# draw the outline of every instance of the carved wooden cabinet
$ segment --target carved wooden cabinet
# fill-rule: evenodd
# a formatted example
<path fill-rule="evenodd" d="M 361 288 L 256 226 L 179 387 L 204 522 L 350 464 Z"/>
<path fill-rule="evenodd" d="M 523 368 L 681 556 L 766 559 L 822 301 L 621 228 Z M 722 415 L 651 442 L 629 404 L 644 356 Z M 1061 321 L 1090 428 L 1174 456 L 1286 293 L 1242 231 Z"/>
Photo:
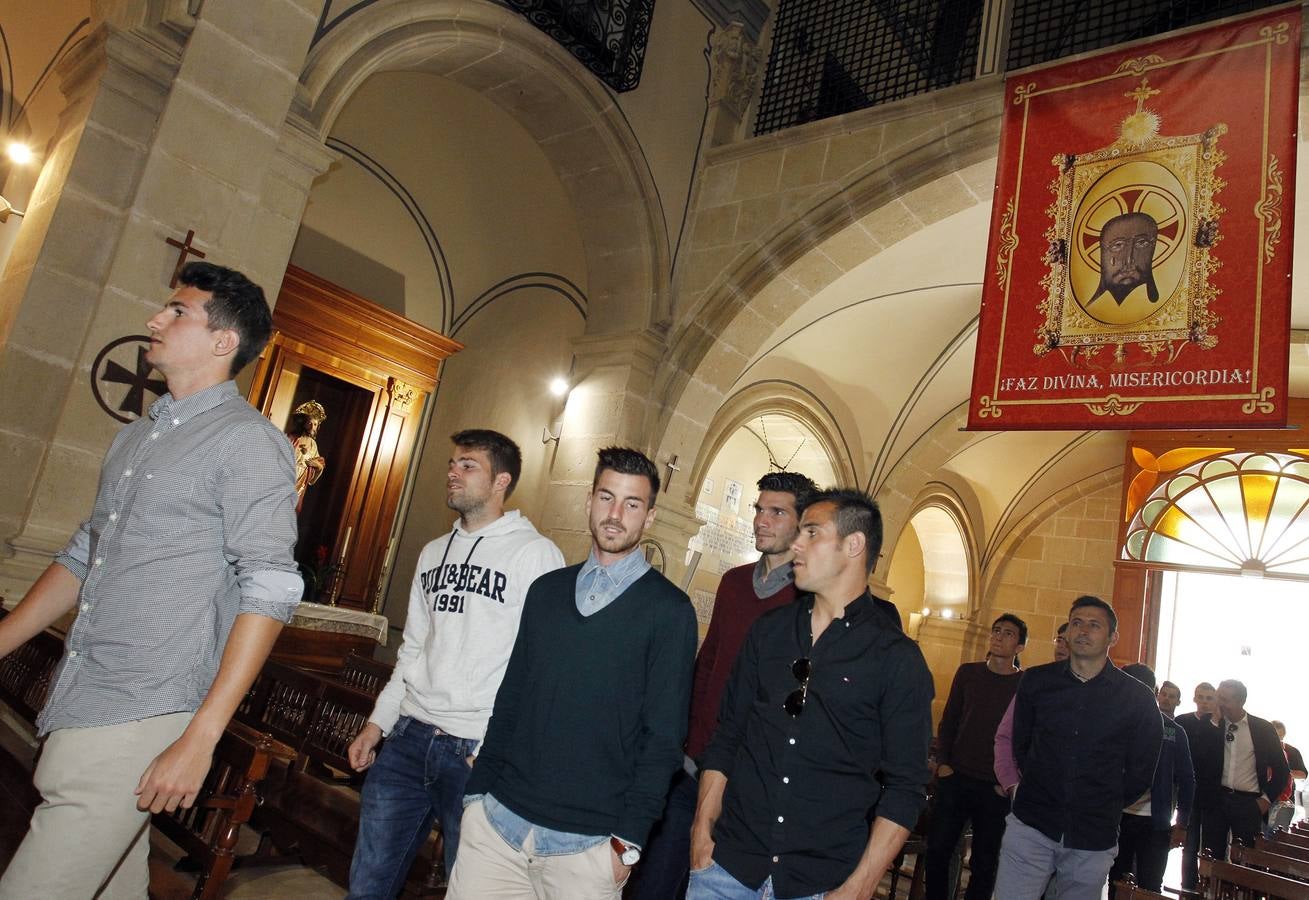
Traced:
<path fill-rule="evenodd" d="M 256 368 L 248 399 L 284 431 L 294 410 L 309 399 L 319 402 L 328 412 L 317 433 L 319 453 L 327 462 L 321 478 L 307 489 L 300 514 L 300 538 L 295 554 L 306 576 L 307 599 L 375 612 L 394 549 L 397 515 L 423 428 L 427 403 L 438 381 L 442 361 L 462 348 L 461 344 L 294 266 L 289 267 L 274 310 L 275 333 Z"/>

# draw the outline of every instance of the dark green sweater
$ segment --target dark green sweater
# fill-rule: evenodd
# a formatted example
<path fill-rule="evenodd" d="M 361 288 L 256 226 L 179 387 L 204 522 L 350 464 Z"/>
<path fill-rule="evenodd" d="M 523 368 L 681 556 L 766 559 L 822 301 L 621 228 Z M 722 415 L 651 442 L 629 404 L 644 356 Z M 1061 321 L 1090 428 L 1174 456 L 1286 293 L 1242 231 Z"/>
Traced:
<path fill-rule="evenodd" d="M 578 834 L 615 835 L 642 846 L 662 810 L 672 775 L 681 763 L 697 634 L 696 615 L 686 595 L 655 570 L 649 570 L 609 605 L 586 618 L 576 609 L 575 586 L 580 564 L 542 575 L 528 590 L 519 630 L 483 744 L 466 789 L 468 795 L 488 793 L 518 815 L 541 827 Z"/>

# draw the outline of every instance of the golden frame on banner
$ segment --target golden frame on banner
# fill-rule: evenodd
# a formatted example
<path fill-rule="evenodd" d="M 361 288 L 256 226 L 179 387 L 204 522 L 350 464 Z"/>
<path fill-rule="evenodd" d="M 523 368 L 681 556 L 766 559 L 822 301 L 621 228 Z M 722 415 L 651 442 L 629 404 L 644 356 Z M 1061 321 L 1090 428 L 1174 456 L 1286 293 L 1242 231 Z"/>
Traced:
<path fill-rule="evenodd" d="M 1048 273 L 1041 283 L 1048 291 L 1040 306 L 1045 319 L 1037 331 L 1036 356 L 1058 350 L 1071 364 L 1099 368 L 1126 361 L 1126 347 L 1138 344 L 1150 362 L 1172 363 L 1188 342 L 1208 350 L 1218 344 L 1212 329 L 1220 320 L 1208 307 L 1217 294 L 1209 279 L 1221 264 L 1209 251 L 1221 239 L 1220 220 L 1224 210 L 1214 199 L 1226 184 L 1216 174 L 1226 157 L 1216 145 L 1228 126 L 1218 122 L 1201 134 L 1160 136 L 1161 118 L 1143 106 L 1148 97 L 1159 94 L 1144 75 L 1136 88 L 1123 96 L 1136 100 L 1136 110 L 1121 121 L 1116 141 L 1090 153 L 1058 155 L 1051 162 L 1059 172 L 1049 186 L 1056 199 L 1047 211 L 1054 223 L 1046 233 Z M 1108 346 L 1114 347 L 1111 361 L 1097 359 Z M 1120 72 L 1139 63 L 1131 59 L 1120 66 Z"/>

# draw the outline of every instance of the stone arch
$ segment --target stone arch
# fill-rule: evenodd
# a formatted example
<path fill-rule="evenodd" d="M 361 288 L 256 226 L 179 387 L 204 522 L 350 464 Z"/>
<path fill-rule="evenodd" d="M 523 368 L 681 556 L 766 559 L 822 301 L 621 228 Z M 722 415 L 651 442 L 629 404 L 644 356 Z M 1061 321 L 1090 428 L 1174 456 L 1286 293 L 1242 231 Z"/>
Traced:
<path fill-rule="evenodd" d="M 907 529 L 914 528 L 924 553 L 925 576 L 933 574 L 933 569 L 927 566 L 926 554 L 930 551 L 942 559 L 937 572 L 962 577 L 966 584 L 962 614 L 967 619 L 978 610 L 980 599 L 979 545 L 975 528 L 964 499 L 952 487 L 941 482 L 933 482 L 926 485 L 907 516 L 897 538 L 896 546 Z M 928 516 L 934 512 L 949 520 L 956 531 L 952 534 L 942 534 L 940 529 L 922 529 L 916 524 L 921 517 Z M 884 556 L 888 571 L 896 550 L 893 546 Z M 926 576 L 925 582 L 930 583 L 931 579 Z M 928 601 L 933 599 L 930 595 L 924 599 Z"/>
<path fill-rule="evenodd" d="M 680 324 L 662 370 L 656 396 L 668 398 L 652 432 L 660 455 L 692 456 L 703 443 L 709 422 L 746 363 L 759 351 L 775 326 L 842 275 L 845 269 L 833 263 L 828 274 L 800 280 L 791 276 L 796 263 L 813 253 L 823 255 L 829 262 L 853 244 L 867 249 L 857 262 L 873 259 L 883 246 L 871 236 L 871 229 L 885 226 L 878 218 L 897 219 L 897 240 L 929 226 L 939 219 L 915 217 L 910 209 L 940 207 L 939 199 L 948 193 L 956 211 L 990 201 L 990 194 L 970 189 L 962 173 L 994 170 L 998 138 L 999 102 L 990 115 L 968 119 L 953 129 L 943 125 L 911 140 L 880 164 L 868 169 L 857 169 L 806 209 L 783 217 L 783 227 L 739 253 L 715 278 L 702 303 Z"/>
<path fill-rule="evenodd" d="M 358 87 L 370 76 L 382 71 L 418 70 L 448 78 L 478 92 L 510 113 L 536 140 L 554 168 L 575 207 L 587 254 L 589 311 L 588 333 L 641 330 L 668 317 L 669 247 L 656 188 L 637 139 L 612 98 L 562 47 L 514 13 L 482 0 L 403 0 L 369 6 L 334 28 L 312 49 L 302 74 L 297 108 L 320 139 L 325 140 L 337 116 Z"/>
<path fill-rule="evenodd" d="M 789 416 L 811 430 L 820 443 L 842 484 L 854 483 L 855 470 L 851 450 L 833 413 L 812 393 L 793 383 L 769 380 L 753 384 L 737 392 L 725 402 L 708 430 L 702 450 L 697 456 L 679 499 L 693 509 L 699 488 L 719 452 L 736 431 L 753 419 L 765 414 L 779 414 Z"/>

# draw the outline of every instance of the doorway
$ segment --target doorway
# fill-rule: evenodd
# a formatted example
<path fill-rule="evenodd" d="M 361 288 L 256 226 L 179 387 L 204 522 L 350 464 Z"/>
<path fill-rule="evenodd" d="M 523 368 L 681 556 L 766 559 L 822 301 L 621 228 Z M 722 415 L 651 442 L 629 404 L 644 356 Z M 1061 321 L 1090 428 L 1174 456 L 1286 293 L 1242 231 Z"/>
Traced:
<path fill-rule="evenodd" d="M 1242 681 L 1248 689 L 1247 709 L 1255 716 L 1285 722 L 1288 742 L 1298 747 L 1309 747 L 1309 711 L 1296 675 L 1309 635 L 1309 608 L 1305 599 L 1306 587 L 1302 582 L 1266 578 L 1193 572 L 1163 571 L 1161 577 L 1156 674 L 1160 681 L 1167 679 L 1180 686 L 1183 698 L 1182 712 L 1194 708 L 1190 701 L 1195 684 L 1205 680 L 1214 685 L 1229 677 Z"/>

